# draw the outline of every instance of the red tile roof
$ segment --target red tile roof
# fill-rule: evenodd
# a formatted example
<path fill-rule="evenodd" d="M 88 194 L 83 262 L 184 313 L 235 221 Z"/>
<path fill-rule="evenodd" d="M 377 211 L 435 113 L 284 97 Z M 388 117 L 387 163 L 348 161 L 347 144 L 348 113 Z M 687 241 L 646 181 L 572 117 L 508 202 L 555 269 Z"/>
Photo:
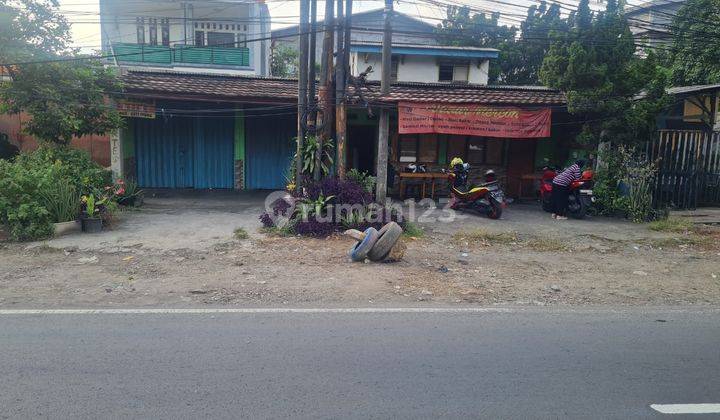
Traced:
<path fill-rule="evenodd" d="M 277 78 L 152 71 L 153 72 L 132 70 L 123 75 L 124 89 L 130 94 L 140 94 L 176 97 L 203 100 L 226 100 L 231 101 L 292 103 L 297 101 L 297 80 Z M 379 82 L 369 82 L 362 90 L 364 97 L 370 102 L 396 103 L 401 101 L 418 102 L 500 104 L 511 105 L 566 105 L 566 98 L 561 92 L 544 87 L 532 86 L 483 86 L 463 84 L 419 83 L 397 83 L 392 85 L 390 95 L 383 97 L 380 93 Z M 354 89 L 351 85 L 347 93 L 352 103 L 361 103 Z"/>
<path fill-rule="evenodd" d="M 402 101 L 415 102 L 499 104 L 514 105 L 566 105 L 566 98 L 560 91 L 540 86 L 486 86 L 463 84 L 424 83 L 397 83 L 392 85 L 388 96 L 381 96 L 380 91 L 380 85 L 376 82 L 369 82 L 362 90 L 365 99 L 370 102 L 379 102 L 394 103 Z M 355 102 L 360 101 L 352 85 L 349 89 L 349 96 Z"/>
<path fill-rule="evenodd" d="M 248 76 L 239 76 L 153 71 L 152 72 L 131 70 L 122 76 L 125 91 L 132 94 L 145 93 L 202 99 L 216 99 L 233 101 L 286 102 L 297 102 L 297 80 Z"/>

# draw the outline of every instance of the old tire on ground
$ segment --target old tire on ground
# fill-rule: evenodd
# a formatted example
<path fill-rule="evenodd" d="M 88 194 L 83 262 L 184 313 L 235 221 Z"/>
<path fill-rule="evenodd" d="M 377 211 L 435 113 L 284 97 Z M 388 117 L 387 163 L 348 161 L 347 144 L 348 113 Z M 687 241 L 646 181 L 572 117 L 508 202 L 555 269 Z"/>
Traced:
<path fill-rule="evenodd" d="M 372 261 L 380 261 L 384 260 L 400 237 L 402 233 L 402 228 L 395 222 L 390 222 L 382 227 L 378 233 L 379 235 L 375 244 L 368 254 L 368 258 Z"/>
<path fill-rule="evenodd" d="M 357 262 L 364 261 L 370 251 L 376 243 L 379 237 L 379 233 L 376 229 L 371 227 L 364 231 L 365 237 L 362 241 L 357 242 L 351 249 L 349 255 L 353 262 Z"/>

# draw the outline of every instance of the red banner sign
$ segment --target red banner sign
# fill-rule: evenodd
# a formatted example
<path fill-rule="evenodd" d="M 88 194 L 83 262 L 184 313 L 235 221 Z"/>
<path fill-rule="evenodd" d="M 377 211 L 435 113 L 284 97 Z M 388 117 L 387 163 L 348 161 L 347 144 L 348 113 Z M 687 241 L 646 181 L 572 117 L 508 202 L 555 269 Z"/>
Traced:
<path fill-rule="evenodd" d="M 399 106 L 399 134 L 422 134 L 427 133 L 450 134 L 506 138 L 531 138 L 550 137 L 551 123 L 551 108 L 535 109 L 525 109 L 514 107 L 497 107 L 474 104 L 413 103 L 401 102 Z"/>

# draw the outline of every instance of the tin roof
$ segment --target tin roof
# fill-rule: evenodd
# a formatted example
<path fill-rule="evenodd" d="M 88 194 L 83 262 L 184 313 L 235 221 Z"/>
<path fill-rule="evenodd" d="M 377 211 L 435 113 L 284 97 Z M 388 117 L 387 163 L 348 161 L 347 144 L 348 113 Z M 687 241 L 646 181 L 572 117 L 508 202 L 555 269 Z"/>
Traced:
<path fill-rule="evenodd" d="M 148 96 L 184 98 L 190 100 L 220 100 L 241 102 L 280 103 L 292 103 L 297 101 L 297 79 L 171 72 L 167 71 L 147 71 L 131 70 L 122 76 L 125 91 L 131 96 Z M 369 82 L 362 88 L 363 96 L 370 102 L 396 103 L 401 101 L 418 102 L 499 104 L 516 105 L 563 105 L 567 103 L 564 94 L 556 90 L 540 86 L 484 86 L 468 84 L 428 83 L 397 83 L 392 85 L 390 95 L 381 96 L 379 82 Z M 352 84 L 347 91 L 352 103 L 360 103 L 359 98 Z"/>
<path fill-rule="evenodd" d="M 467 84 L 441 83 L 396 83 L 391 86 L 390 94 L 386 96 L 380 95 L 380 86 L 378 82 L 368 82 L 363 91 L 363 96 L 370 102 L 385 102 L 393 103 L 402 101 L 415 102 L 460 103 L 500 104 L 513 105 L 566 105 L 565 95 L 557 90 L 540 86 L 487 86 Z M 350 96 L 356 102 L 360 99 L 352 86 L 348 89 Z"/>
<path fill-rule="evenodd" d="M 240 76 L 199 73 L 187 73 L 172 71 L 154 71 L 131 70 L 122 76 L 123 85 L 126 92 L 132 95 L 147 94 L 183 97 L 190 99 L 205 100 L 209 99 L 218 100 L 257 102 L 296 102 L 298 89 L 297 80 L 291 79 L 251 76 Z"/>

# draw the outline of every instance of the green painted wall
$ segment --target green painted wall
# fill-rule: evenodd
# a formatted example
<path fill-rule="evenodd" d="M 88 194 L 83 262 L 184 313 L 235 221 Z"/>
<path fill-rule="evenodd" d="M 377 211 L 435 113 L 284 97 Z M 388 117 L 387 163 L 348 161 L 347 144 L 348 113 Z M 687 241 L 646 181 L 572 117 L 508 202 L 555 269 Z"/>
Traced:
<path fill-rule="evenodd" d="M 438 142 L 439 146 L 438 157 L 438 164 L 443 165 L 447 164 L 447 136 L 443 135 L 438 135 Z"/>
<path fill-rule="evenodd" d="M 234 160 L 241 160 L 244 162 L 244 166 L 246 166 L 245 159 L 245 118 L 244 111 L 236 111 L 235 118 L 235 133 Z"/>
<path fill-rule="evenodd" d="M 121 128 L 120 133 L 120 141 L 122 149 L 122 153 L 123 159 L 131 158 L 135 156 L 134 119 L 130 118 L 125 118 L 125 125 Z"/>

